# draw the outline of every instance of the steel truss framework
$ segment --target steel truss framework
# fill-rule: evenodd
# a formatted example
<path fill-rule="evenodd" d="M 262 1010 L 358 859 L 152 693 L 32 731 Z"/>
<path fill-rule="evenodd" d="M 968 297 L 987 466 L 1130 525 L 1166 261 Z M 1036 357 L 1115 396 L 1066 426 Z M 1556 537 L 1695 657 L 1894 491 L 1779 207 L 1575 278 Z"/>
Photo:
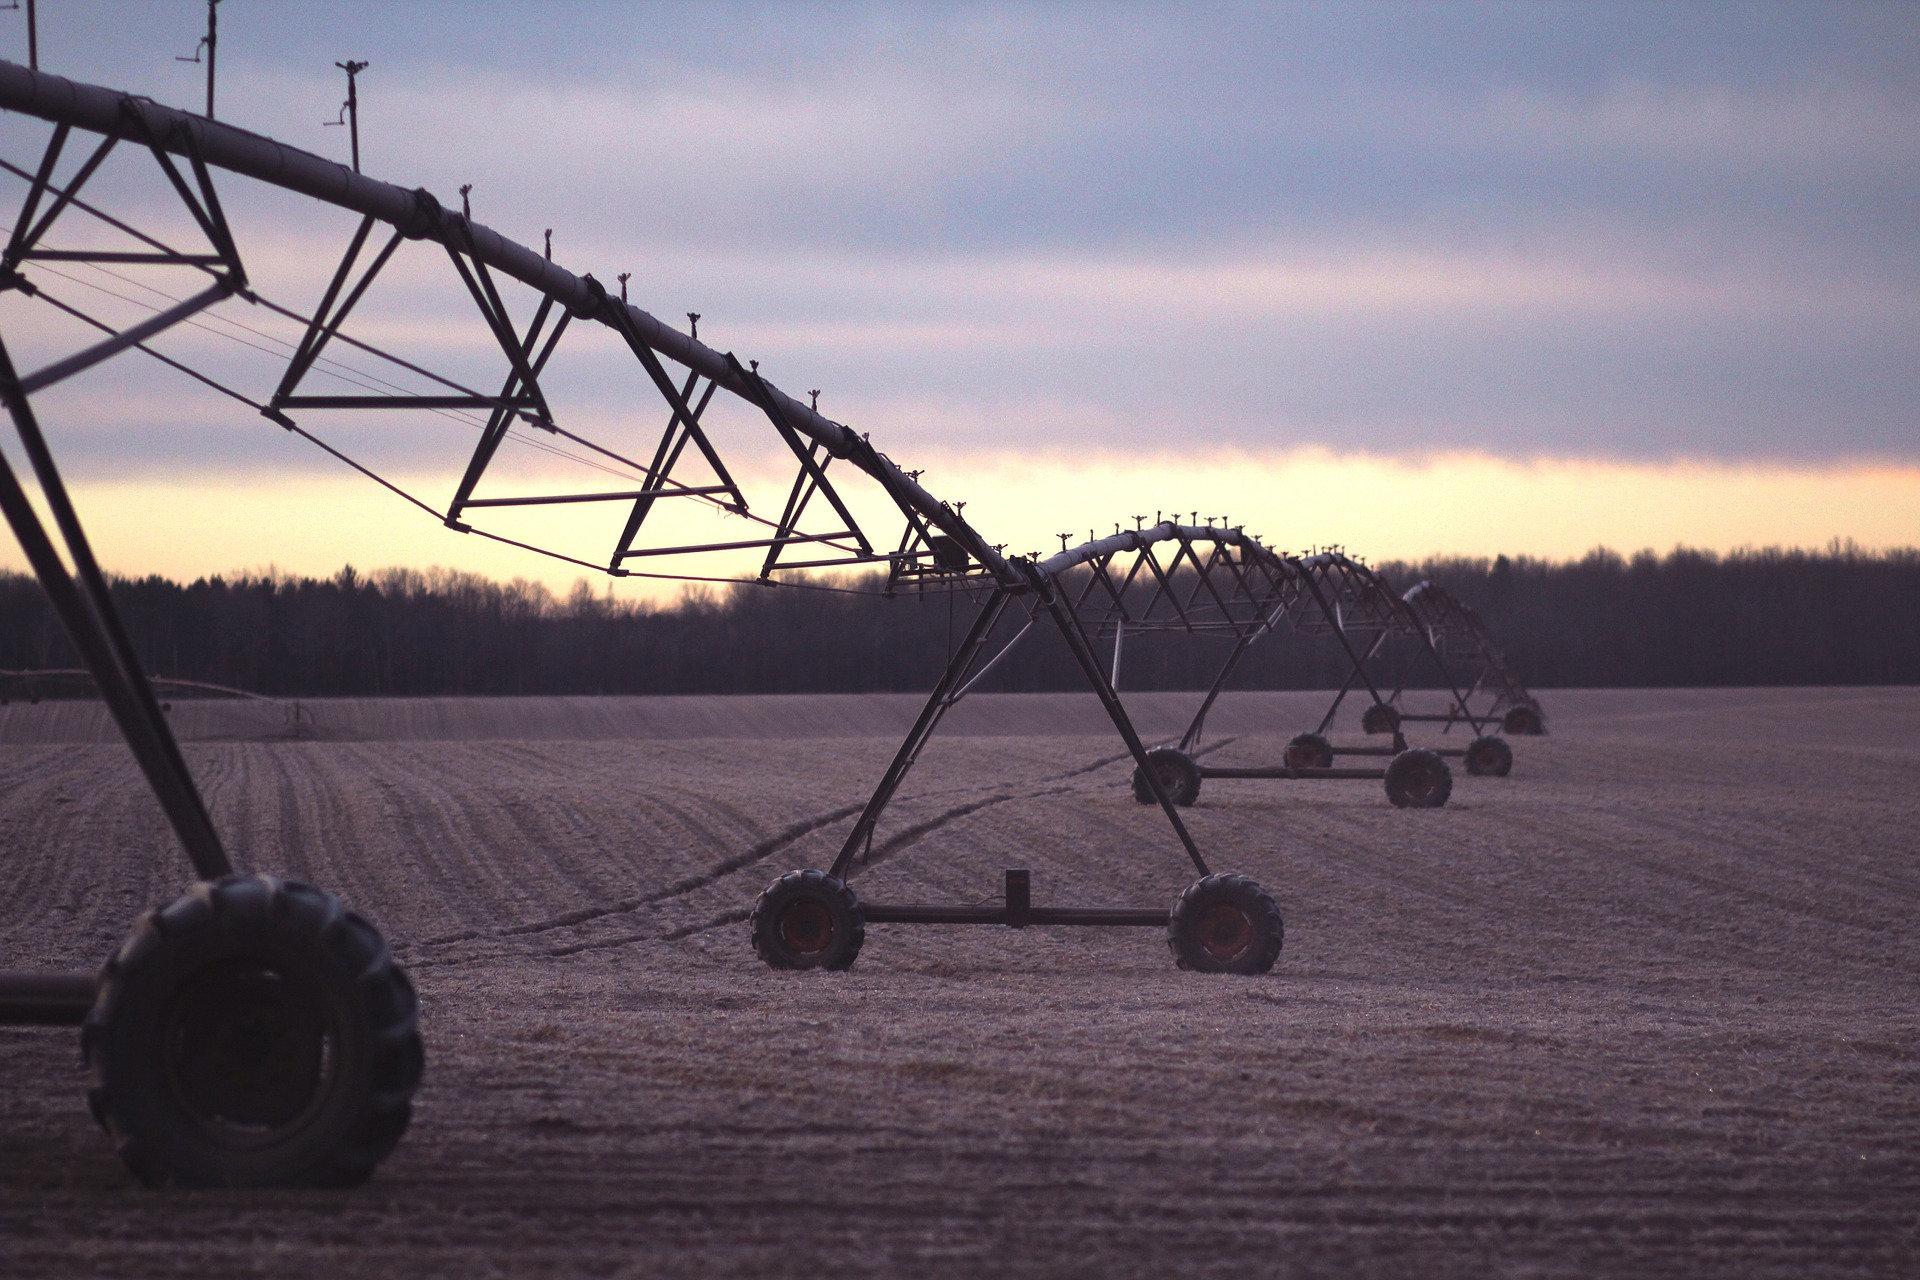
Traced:
<path fill-rule="evenodd" d="M 225 877 L 233 866 L 108 594 L 107 585 L 34 412 L 34 394 L 135 348 L 251 407 L 422 507 L 451 529 L 493 538 L 615 575 L 678 576 L 637 567 L 661 557 L 720 551 L 761 553 L 760 579 L 796 570 L 884 564 L 887 589 L 948 590 L 985 599 L 980 614 L 831 867 L 843 878 L 942 716 L 985 672 L 974 669 L 998 620 L 1015 607 L 1061 636 L 1138 766 L 1148 755 L 1094 650 L 1079 600 L 1068 597 L 1061 563 L 1008 557 L 861 435 L 785 393 L 747 364 L 665 324 L 604 287 L 444 206 L 427 192 L 399 188 L 255 134 L 114 91 L 0 62 L 0 107 L 51 122 L 53 134 L 33 167 L 2 164 L 27 184 L 23 205 L 0 263 L 0 289 L 42 301 L 100 331 L 99 341 L 32 372 L 18 372 L 0 334 L 0 392 L 53 523 L 44 523 L 12 465 L 0 453 L 0 505 L 201 879 Z M 503 369 L 493 391 L 478 389 L 351 336 L 345 325 L 407 241 L 437 247 L 497 347 Z M 302 312 L 263 296 L 249 278 L 211 177 L 221 170 L 357 213 L 360 219 L 313 310 Z M 551 410 L 550 361 L 563 338 L 582 324 L 605 326 L 618 336 L 666 407 L 666 427 L 644 459 L 567 430 Z M 377 410 L 475 414 L 480 433 L 448 504 L 431 504 L 401 490 L 309 429 L 316 416 Z M 269 390 L 239 388 L 151 345 L 154 338 L 222 301 L 237 298 L 298 321 L 302 331 Z M 118 328 L 51 294 L 35 265 L 49 262 L 175 268 L 202 281 L 192 296 L 137 323 Z M 1188 624 L 1217 603 L 1225 626 L 1269 626 L 1269 593 L 1320 589 L 1262 550 L 1237 558 L 1223 548 L 1252 544 L 1222 532 L 1198 578 L 1209 599 L 1172 600 L 1180 559 L 1149 569 Z M 484 487 L 503 440 L 522 430 L 560 439 L 638 480 L 616 491 L 495 495 Z M 753 406 L 794 460 L 794 478 L 776 515 L 754 512 L 703 422 L 720 391 Z M 182 251 L 88 201 L 89 181 L 118 147 L 148 156 L 207 244 Z M 490 508 L 577 503 L 622 504 L 626 521 L 608 556 L 597 564 L 476 527 Z M 1011 891 L 1002 909 L 865 906 L 865 919 L 1170 925 L 1168 909 L 1036 909 Z M 666 546 L 646 541 L 650 516 L 671 499 L 701 502 L 757 522 L 761 537 Z M 432 388 L 406 392 L 380 381 L 345 395 L 314 387 L 313 375 L 337 348 L 384 361 Z M 71 975 L 50 987 L 0 988 L 0 1017 L 74 1022 L 86 1009 Z M 902 519 L 899 537 L 877 538 L 864 528 L 836 485 L 850 471 L 877 485 Z M 48 231 L 84 217 L 129 239 L 133 249 L 51 248 Z M 1210 869 L 1171 799 L 1153 783 L 1148 786 L 1197 872 Z M 506 295 L 531 290 L 532 318 L 516 325 Z M 62 158 L 79 137 L 92 140 L 86 157 L 63 175 Z M 1234 577 L 1238 604 L 1217 595 L 1219 573 Z M 1199 555 L 1198 531 L 1188 531 L 1184 555 Z M 682 479 L 697 457 L 700 480 Z"/>
<path fill-rule="evenodd" d="M 1164 767 L 1174 768 L 1174 790 L 1183 802 L 1191 802 L 1200 780 L 1211 777 L 1303 780 L 1386 779 L 1389 767 L 1334 767 L 1332 754 L 1397 757 L 1409 749 L 1397 716 L 1389 723 L 1393 747 L 1335 747 L 1322 740 L 1344 700 L 1358 685 L 1373 699 L 1368 712 L 1395 710 L 1368 667 L 1390 636 L 1408 639 L 1413 656 L 1399 672 L 1403 686 L 1423 659 L 1462 704 L 1465 698 L 1417 617 L 1376 571 L 1337 550 L 1292 557 L 1274 552 L 1236 527 L 1168 523 L 1094 540 L 1051 557 L 1041 568 L 1071 586 L 1075 613 L 1090 635 L 1112 641 L 1113 683 L 1117 688 L 1126 635 L 1159 631 L 1231 636 L 1233 643 L 1177 744 L 1151 753 Z M 1332 638 L 1348 670 L 1326 713 L 1312 736 L 1323 756 L 1302 756 L 1292 748 L 1281 764 L 1230 767 L 1203 764 L 1196 758 L 1208 715 L 1252 645 L 1283 625 L 1299 635 Z M 1147 770 L 1136 779 L 1135 795 L 1145 798 Z M 1433 754 L 1464 755 L 1464 747 Z"/>
<path fill-rule="evenodd" d="M 1545 733 L 1544 710 L 1516 673 L 1478 614 L 1437 584 L 1425 580 L 1408 589 L 1403 600 L 1426 631 L 1435 650 L 1447 661 L 1458 664 L 1470 673 L 1464 697 L 1456 695 L 1456 707 L 1466 708 L 1475 697 L 1481 700 L 1480 720 L 1499 723 L 1507 734 L 1531 736 Z"/>
<path fill-rule="evenodd" d="M 1396 673 L 1384 699 L 1375 687 L 1368 685 L 1374 700 L 1362 713 L 1364 731 L 1392 735 L 1393 745 L 1389 748 L 1330 745 L 1334 755 L 1391 755 L 1408 748 L 1403 726 L 1415 722 L 1439 722 L 1443 736 L 1458 723 L 1465 723 L 1478 736 L 1487 733 L 1492 719 L 1475 715 L 1469 707 L 1466 692 L 1427 627 L 1406 602 L 1377 571 L 1337 550 L 1310 558 L 1325 563 L 1324 571 L 1337 585 L 1335 614 L 1325 625 L 1365 642 L 1361 652 L 1362 664 L 1381 658 Z M 1401 704 L 1409 683 L 1423 670 L 1452 695 L 1447 712 L 1438 714 L 1409 711 Z M 1313 733 L 1323 736 L 1330 732 L 1341 705 L 1357 680 L 1350 673 Z M 1440 755 L 1465 756 L 1467 748 L 1433 748 Z M 1404 650 L 1404 661 L 1394 664 L 1392 649 L 1397 642 Z"/>

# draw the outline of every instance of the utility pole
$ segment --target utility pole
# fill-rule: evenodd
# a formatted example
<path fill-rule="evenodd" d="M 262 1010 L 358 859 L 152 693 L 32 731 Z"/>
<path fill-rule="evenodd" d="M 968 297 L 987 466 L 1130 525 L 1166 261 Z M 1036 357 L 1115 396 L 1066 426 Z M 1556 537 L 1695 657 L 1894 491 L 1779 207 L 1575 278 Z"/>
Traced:
<path fill-rule="evenodd" d="M 352 166 L 357 174 L 360 170 L 360 157 L 357 122 L 357 90 L 356 79 L 358 74 L 368 68 L 369 62 L 350 60 L 334 64 L 346 72 L 348 79 L 348 93 L 341 109 L 341 118 L 322 124 L 330 126 L 345 124 L 350 130 Z"/>
<path fill-rule="evenodd" d="M 206 117 L 211 120 L 215 114 L 215 83 L 217 44 L 217 6 L 220 0 L 208 0 L 208 16 L 207 35 L 200 40 L 192 57 L 176 57 L 176 61 L 195 63 L 201 62 L 201 51 L 205 51 L 206 77 Z"/>

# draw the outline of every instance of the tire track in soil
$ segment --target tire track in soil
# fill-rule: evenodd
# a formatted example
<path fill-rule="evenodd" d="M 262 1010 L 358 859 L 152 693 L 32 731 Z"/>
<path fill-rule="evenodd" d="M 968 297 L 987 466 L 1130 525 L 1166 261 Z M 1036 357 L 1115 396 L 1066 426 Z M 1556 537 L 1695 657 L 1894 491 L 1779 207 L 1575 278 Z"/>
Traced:
<path fill-rule="evenodd" d="M 743 853 L 651 893 L 625 898 L 615 903 L 579 909 L 537 921 L 491 930 L 471 930 L 420 940 L 418 946 L 440 946 L 486 938 L 526 936 L 568 928 L 610 916 L 632 912 L 701 889 L 770 856 L 816 830 L 861 811 L 864 801 L 803 819 L 762 840 Z"/>
<path fill-rule="evenodd" d="M 415 948 L 456 946 L 463 943 L 533 937 L 635 912 L 705 889 L 760 863 L 813 832 L 862 812 L 865 800 L 805 818 L 760 841 L 739 854 L 648 893 L 629 895 L 611 903 L 583 907 L 521 924 L 493 928 L 479 927 L 461 929 L 416 941 L 394 942 L 395 954 L 406 955 Z M 968 815 L 1015 800 L 1040 798 L 1067 793 L 1071 787 L 1052 787 L 1019 792 L 999 792 L 952 807 L 895 833 L 859 861 L 862 868 L 878 865 L 937 830 Z M 412 955 L 406 962 L 412 967 L 437 967 L 444 964 L 466 964 L 508 953 L 563 955 L 663 938 L 662 933 L 635 933 L 609 938 L 587 940 L 539 953 L 513 948 L 507 953 L 492 949 L 461 956 Z M 1131 760 L 1131 752 L 1119 752 L 1060 772 L 1042 775 L 1041 781 L 1067 781 Z M 684 830 L 710 844 L 723 843 L 706 824 L 655 796 L 652 803 L 672 816 Z M 696 925 L 679 927 L 664 934 L 664 940 L 673 940 L 746 919 L 751 908 L 735 909 Z M 941 788 L 903 798 L 910 803 L 965 789 Z M 1231 735 L 1195 753 L 1196 757 L 1222 749 L 1238 740 Z"/>
<path fill-rule="evenodd" d="M 972 814 L 1016 800 L 1037 799 L 1069 792 L 1074 788 L 1056 787 L 1024 793 L 998 793 L 954 807 L 902 830 L 856 861 L 863 869 L 878 865 L 935 831 Z M 638 941 L 675 941 L 747 920 L 752 913 L 750 908 L 732 910 L 696 924 L 681 926 L 662 934 L 636 936 L 619 940 L 604 940 L 605 947 Z M 555 957 L 600 948 L 591 943 L 546 953 Z"/>
<path fill-rule="evenodd" d="M 534 917 L 533 925 L 584 904 L 601 903 L 630 886 L 636 864 L 655 848 L 733 844 L 735 835 L 719 836 L 717 824 L 748 828 L 750 820 L 722 798 L 683 784 L 653 783 L 644 795 L 634 796 L 590 784 L 602 762 L 591 752 L 582 760 L 563 750 L 527 758 L 537 769 L 518 769 L 515 776 L 529 779 L 502 795 L 499 804 L 515 817 L 531 848 L 547 853 L 540 865 L 557 887 L 556 902 Z M 561 781 L 548 783 L 546 775 L 556 775 Z"/>
<path fill-rule="evenodd" d="M 947 824 L 1014 800 L 1033 800 L 1070 793 L 1093 794 L 1076 787 L 1047 787 L 1021 793 L 997 793 L 950 808 L 930 818 L 910 824 L 855 862 L 863 869 L 884 863 Z M 683 925 L 663 935 L 633 935 L 592 945 L 596 948 L 643 940 L 677 940 L 742 922 L 754 913 L 736 908 L 692 925 Z M 1042 773 L 1040 781 L 1067 781 L 1119 764 L 1130 764 L 1134 753 L 1126 749 L 1088 764 L 1055 773 Z M 1192 753 L 1196 759 L 1238 742 L 1238 737 L 1228 737 Z M 950 787 L 902 797 L 908 803 L 962 790 Z M 846 814 L 855 814 L 865 807 L 855 803 Z M 571 954 L 583 948 L 570 948 L 552 954 Z M 1181 850 L 1181 865 L 1185 865 L 1185 850 Z"/>
<path fill-rule="evenodd" d="M 714 883 L 731 872 L 744 869 L 813 830 L 863 810 L 864 802 L 799 822 L 761 844 L 777 846 L 757 855 L 754 851 L 728 861 L 734 865 L 728 870 L 710 871 L 688 879 L 691 883 L 604 908 L 588 908 L 546 921 L 489 932 L 447 936 L 420 944 L 429 945 L 536 935 L 652 905 Z M 751 907 L 736 908 L 693 924 L 678 926 L 663 933 L 633 933 L 576 943 L 540 951 L 495 951 L 455 957 L 425 957 L 408 961 L 409 967 L 437 967 L 468 964 L 509 954 L 535 954 L 556 958 L 643 942 L 676 941 L 749 919 Z M 1018 793 L 997 793 L 952 807 L 896 833 L 858 861 L 863 868 L 880 864 L 934 832 L 970 815 L 1016 800 L 1038 799 L 1074 791 L 1072 787 L 1053 787 Z M 1077 769 L 1064 776 L 1076 776 L 1091 770 Z"/>
<path fill-rule="evenodd" d="M 1048 826 L 1057 843 L 1050 870 L 1064 881 L 1087 881 L 1098 885 L 1103 895 L 1119 895 L 1130 901 L 1145 897 L 1168 902 L 1197 874 L 1185 849 L 1157 806 L 1139 806 L 1129 791 L 1087 791 L 1081 803 L 1060 806 L 1048 815 Z M 1218 815 L 1203 805 L 1183 810 L 1183 820 L 1205 857 L 1232 839 L 1214 828 Z M 1009 829 L 1002 834 L 1009 852 L 1036 845 L 1032 829 Z M 1154 834 L 1143 839 L 1143 826 Z"/>
<path fill-rule="evenodd" d="M 627 914 L 709 887 L 727 877 L 748 869 L 817 830 L 862 812 L 865 800 L 801 819 L 735 856 L 721 860 L 708 869 L 648 893 L 626 897 L 614 903 L 578 909 L 537 921 L 490 930 L 469 929 L 395 946 L 398 952 L 410 946 L 444 946 L 490 938 L 522 937 L 574 927 L 616 915 Z M 1002 793 L 955 808 L 894 835 L 860 863 L 863 867 L 873 865 L 942 826 L 974 811 L 1011 800 L 1061 794 L 1069 788 L 1058 788 L 1019 795 Z M 1119 752 L 1085 765 L 1041 777 L 1051 783 L 1076 778 L 1131 759 L 1131 752 Z M 583 950 L 658 938 L 662 935 L 636 935 L 561 948 L 545 954 L 560 956 Z M 746 919 L 751 909 L 730 920 L 722 918 L 687 932 L 675 931 L 665 936 L 668 940 Z M 944 788 L 904 798 L 911 803 L 965 788 Z M 1197 757 L 1225 748 L 1237 739 L 1230 737 L 1194 753 Z M 415 966 L 429 963 L 423 959 L 409 962 Z"/>
<path fill-rule="evenodd" d="M 430 934 L 430 941 L 491 936 L 499 927 L 475 922 L 475 915 L 513 918 L 535 912 L 547 917 L 576 901 L 603 895 L 623 860 L 612 853 L 613 846 L 664 847 L 716 842 L 712 831 L 689 807 L 656 796 L 615 797 L 620 803 L 610 812 L 574 804 L 523 781 L 502 785 L 489 748 L 459 752 L 445 760 L 429 759 L 388 793 L 388 806 L 402 828 L 419 825 L 422 813 L 438 811 L 451 854 L 428 863 L 439 881 L 459 886 L 464 928 L 449 931 L 444 923 Z M 449 790 L 466 800 L 449 808 L 437 798 Z"/>
<path fill-rule="evenodd" d="M 309 829 L 327 831 L 330 838 L 318 848 L 315 870 L 325 865 L 328 883 L 364 909 L 378 904 L 392 945 L 400 951 L 409 932 L 439 931 L 476 915 L 509 913 L 535 886 L 524 868 L 491 851 L 533 845 L 551 848 L 520 814 L 499 802 L 495 774 L 469 752 L 394 753 L 377 744 L 326 744 L 302 758 L 293 803 L 282 816 L 283 832 L 290 843 L 299 839 L 294 825 L 315 814 Z"/>

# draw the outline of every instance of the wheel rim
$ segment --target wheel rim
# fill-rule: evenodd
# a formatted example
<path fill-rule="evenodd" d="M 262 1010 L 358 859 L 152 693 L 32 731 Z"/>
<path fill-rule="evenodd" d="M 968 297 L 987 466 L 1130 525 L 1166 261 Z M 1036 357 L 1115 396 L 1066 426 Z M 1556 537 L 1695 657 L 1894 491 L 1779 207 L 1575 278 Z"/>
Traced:
<path fill-rule="evenodd" d="M 1440 775 L 1438 770 L 1423 762 L 1421 766 L 1411 771 L 1409 782 L 1409 793 L 1416 799 L 1424 802 L 1432 799 L 1438 792 L 1440 784 Z"/>
<path fill-rule="evenodd" d="M 293 1126 L 318 1106 L 330 1086 L 335 1069 L 335 1043 L 312 992 L 268 964 L 247 960 L 212 966 L 187 981 L 170 1004 L 163 1034 L 165 1073 L 175 1096 L 202 1125 L 235 1136 L 264 1135 Z"/>
<path fill-rule="evenodd" d="M 817 955 L 827 950 L 834 938 L 835 931 L 832 913 L 826 903 L 814 898 L 802 898 L 789 903 L 781 911 L 778 922 L 778 934 L 783 945 L 796 954 L 807 956 Z"/>
<path fill-rule="evenodd" d="M 1220 903 L 1206 910 L 1197 922 L 1195 936 L 1203 954 L 1214 963 L 1228 963 L 1246 955 L 1253 945 L 1254 926 L 1250 913 L 1234 904 Z"/>

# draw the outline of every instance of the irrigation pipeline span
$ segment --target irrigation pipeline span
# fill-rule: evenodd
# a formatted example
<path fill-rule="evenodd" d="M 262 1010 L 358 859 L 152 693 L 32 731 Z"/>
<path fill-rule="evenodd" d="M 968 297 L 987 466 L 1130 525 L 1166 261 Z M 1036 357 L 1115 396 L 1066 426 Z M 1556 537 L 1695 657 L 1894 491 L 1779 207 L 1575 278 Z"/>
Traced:
<path fill-rule="evenodd" d="M 655 353 L 676 361 L 743 399 L 759 404 L 737 363 L 640 308 L 612 297 L 593 277 L 577 275 L 530 248 L 441 205 L 431 193 L 370 178 L 336 162 L 255 133 L 116 90 L 79 82 L 0 60 L 0 107 L 53 123 L 151 147 L 253 179 L 384 222 L 409 239 L 436 241 L 540 292 L 571 313 L 635 336 Z M 760 379 L 786 421 L 838 458 L 849 460 L 879 483 L 895 501 L 954 539 L 1003 586 L 1018 588 L 1025 578 L 949 505 L 938 500 L 858 434 Z"/>

